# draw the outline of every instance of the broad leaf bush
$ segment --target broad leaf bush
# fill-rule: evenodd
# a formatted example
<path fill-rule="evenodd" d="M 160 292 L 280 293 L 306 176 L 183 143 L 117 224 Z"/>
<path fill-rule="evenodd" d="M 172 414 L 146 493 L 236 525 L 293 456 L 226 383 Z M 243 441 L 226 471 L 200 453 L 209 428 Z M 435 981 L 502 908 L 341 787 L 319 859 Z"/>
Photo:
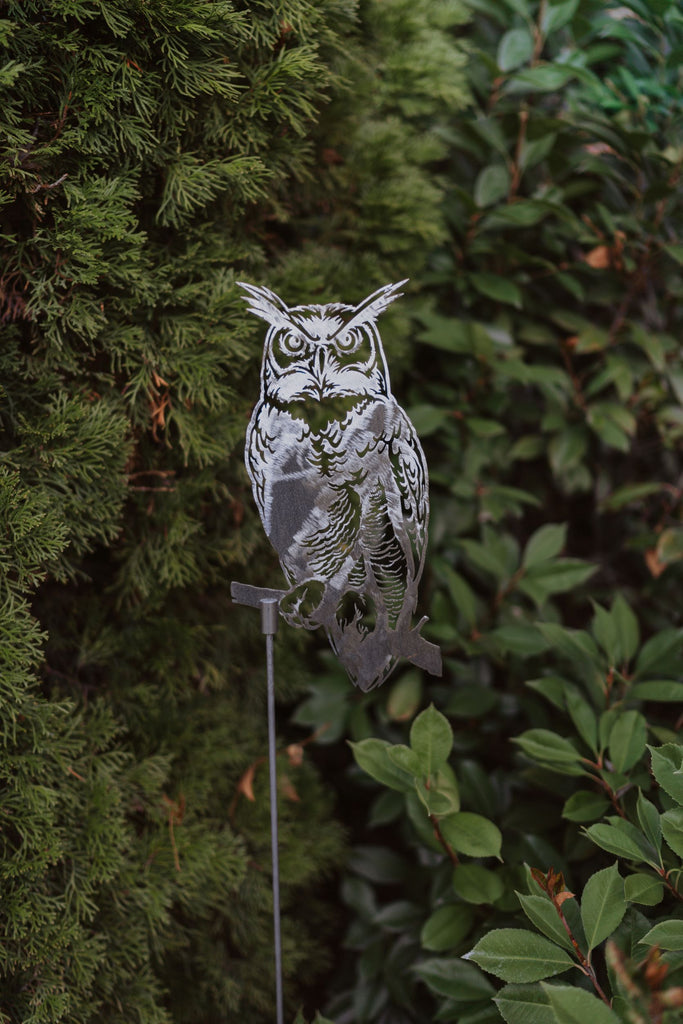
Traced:
<path fill-rule="evenodd" d="M 676 3 L 528 2 L 524 0 L 470 0 L 472 22 L 463 30 L 475 103 L 442 130 L 449 152 L 439 165 L 450 233 L 415 286 L 417 358 L 410 378 L 396 384 L 426 445 L 432 485 L 431 549 L 423 600 L 429 636 L 445 651 L 444 678 L 436 681 L 409 667 L 383 691 L 354 694 L 328 655 L 294 721 L 318 732 L 322 759 L 338 765 L 347 736 L 355 760 L 340 791 L 356 841 L 342 890 L 349 913 L 346 948 L 327 1013 L 339 1024 L 453 1021 L 462 1024 L 591 1021 L 674 1024 L 683 1007 L 683 953 L 681 764 L 683 526 L 681 521 L 683 412 L 681 349 L 683 234 L 680 174 L 683 163 L 682 15 Z"/>

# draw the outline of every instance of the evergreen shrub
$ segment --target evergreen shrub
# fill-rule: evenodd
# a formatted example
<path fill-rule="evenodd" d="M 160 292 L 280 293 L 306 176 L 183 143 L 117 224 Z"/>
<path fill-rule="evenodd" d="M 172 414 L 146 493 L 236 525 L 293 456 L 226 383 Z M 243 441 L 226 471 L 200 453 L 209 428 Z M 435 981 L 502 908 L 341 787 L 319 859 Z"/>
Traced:
<path fill-rule="evenodd" d="M 294 716 L 310 729 L 332 724 L 320 738 L 322 759 L 343 758 L 341 739 L 350 737 L 354 756 L 343 792 L 356 839 L 341 892 L 350 913 L 346 953 L 327 1012 L 337 1024 L 421 1024 L 435 1020 L 472 1024 L 552 1024 L 579 1021 L 675 1024 L 683 1006 L 683 911 L 680 772 L 683 683 L 681 468 L 683 400 L 681 360 L 683 227 L 680 182 L 683 153 L 681 70 L 683 20 L 677 4 L 470 0 L 472 20 L 464 35 L 475 103 L 443 133 L 449 152 L 439 166 L 450 233 L 420 278 L 415 333 L 419 348 L 411 380 L 395 384 L 424 440 L 432 482 L 431 555 L 423 588 L 429 635 L 445 649 L 445 677 L 437 682 L 410 669 L 373 695 L 354 694 L 332 665 Z"/>
<path fill-rule="evenodd" d="M 2 745 L 0 749 L 0 1020 L 25 1023 L 271 1020 L 273 999 L 269 824 L 261 758 L 265 747 L 262 654 L 253 620 L 232 610 L 227 587 L 263 542 L 244 509 L 243 435 L 252 399 L 238 380 L 257 369 L 260 351 L 233 280 L 264 273 L 272 225 L 286 221 L 290 196 L 315 165 L 312 125 L 336 81 L 335 67 L 351 33 L 355 5 L 341 1 L 246 4 L 189 0 L 8 0 L 1 9 L 0 298 L 3 333 L 0 354 L 0 685 Z M 340 860 L 341 830 L 331 818 L 331 800 L 308 761 L 283 751 L 281 826 L 286 990 L 292 1010 L 325 962 L 331 909 L 320 902 L 319 881 Z"/>

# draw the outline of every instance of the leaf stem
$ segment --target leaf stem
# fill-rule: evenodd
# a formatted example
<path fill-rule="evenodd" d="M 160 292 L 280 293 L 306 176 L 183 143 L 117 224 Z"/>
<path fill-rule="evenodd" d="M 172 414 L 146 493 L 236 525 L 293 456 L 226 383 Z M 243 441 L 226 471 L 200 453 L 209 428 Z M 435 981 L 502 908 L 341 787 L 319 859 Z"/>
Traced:
<path fill-rule="evenodd" d="M 563 913 L 560 901 L 555 893 L 549 893 L 550 897 L 562 924 L 565 929 L 575 951 L 576 955 L 580 962 L 580 968 L 585 975 L 589 978 L 599 996 L 607 1006 L 611 1006 L 611 1002 L 603 990 L 599 983 L 594 969 L 590 961 L 590 956 L 585 956 L 579 946 Z"/>
<path fill-rule="evenodd" d="M 433 814 L 429 814 L 428 816 L 434 830 L 434 835 L 449 857 L 455 867 L 461 864 L 456 853 L 447 841 L 443 835 L 440 828 L 439 819 Z"/>

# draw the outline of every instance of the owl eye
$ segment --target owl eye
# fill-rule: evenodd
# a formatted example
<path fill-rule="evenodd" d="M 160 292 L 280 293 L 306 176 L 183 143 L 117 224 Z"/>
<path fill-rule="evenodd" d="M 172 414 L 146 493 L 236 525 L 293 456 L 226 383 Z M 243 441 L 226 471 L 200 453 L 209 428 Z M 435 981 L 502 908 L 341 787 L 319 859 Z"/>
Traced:
<path fill-rule="evenodd" d="M 305 344 L 303 337 L 299 334 L 294 332 L 289 331 L 279 337 L 279 344 L 284 353 L 288 355 L 297 355 L 301 353 Z"/>
<path fill-rule="evenodd" d="M 355 331 L 351 331 L 341 335 L 337 338 L 335 343 L 337 348 L 341 353 L 346 354 L 355 352 L 360 346 L 362 339 L 362 333 Z"/>

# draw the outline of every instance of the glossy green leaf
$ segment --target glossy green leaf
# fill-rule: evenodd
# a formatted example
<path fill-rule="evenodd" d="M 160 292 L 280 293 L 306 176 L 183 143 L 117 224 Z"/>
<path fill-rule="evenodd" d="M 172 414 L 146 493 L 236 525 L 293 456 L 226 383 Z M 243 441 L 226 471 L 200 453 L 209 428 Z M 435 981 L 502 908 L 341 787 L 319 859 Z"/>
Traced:
<path fill-rule="evenodd" d="M 624 895 L 626 900 L 648 906 L 656 906 L 664 897 L 664 885 L 655 877 L 645 873 L 637 873 L 624 878 Z"/>
<path fill-rule="evenodd" d="M 417 716 L 410 729 L 410 744 L 412 749 L 417 755 L 421 763 L 423 775 L 430 776 L 446 762 L 451 752 L 453 744 L 453 735 L 451 727 L 446 718 L 431 704 L 427 709 Z"/>
<path fill-rule="evenodd" d="M 508 278 L 488 272 L 474 272 L 469 274 L 469 280 L 475 289 L 483 295 L 495 301 L 521 308 L 523 300 L 522 292 L 516 284 Z"/>
<path fill-rule="evenodd" d="M 496 554 L 483 544 L 477 541 L 465 539 L 459 541 L 460 546 L 465 550 L 468 560 L 474 565 L 492 575 L 498 579 L 502 579 L 507 573 L 507 567 Z"/>
<path fill-rule="evenodd" d="M 532 932 L 514 928 L 495 929 L 486 934 L 466 956 L 476 962 L 479 966 L 507 982 L 528 982 L 537 981 L 564 972 L 575 964 L 566 952 L 553 942 Z"/>
<path fill-rule="evenodd" d="M 433 992 L 463 1001 L 469 1001 L 488 998 L 493 995 L 495 991 L 492 984 L 475 964 L 469 963 L 460 958 L 452 957 L 448 958 L 431 958 L 415 966 L 414 970 Z"/>
<path fill-rule="evenodd" d="M 660 786 L 681 805 L 683 805 L 683 747 L 673 743 L 669 743 L 658 748 L 650 747 L 652 772 Z"/>
<path fill-rule="evenodd" d="M 503 1019 L 509 1024 L 556 1024 L 556 1018 L 551 1008 L 546 994 L 538 984 L 509 984 L 500 989 L 494 1000 Z"/>
<path fill-rule="evenodd" d="M 554 905 L 546 896 L 536 895 L 526 895 L 516 891 L 517 897 L 526 915 L 535 927 L 545 936 L 572 953 L 573 945 Z"/>
<path fill-rule="evenodd" d="M 566 544 L 567 523 L 554 524 L 549 523 L 542 526 L 529 538 L 523 555 L 522 564 L 526 569 L 539 564 L 545 563 L 559 554 Z"/>
<path fill-rule="evenodd" d="M 608 937 L 619 925 L 626 910 L 626 902 L 624 898 L 624 883 L 619 873 L 617 863 L 590 876 L 585 886 L 581 899 L 581 916 L 589 951 Z"/>
<path fill-rule="evenodd" d="M 623 772 L 632 767 L 642 756 L 645 752 L 647 740 L 647 722 L 641 713 L 637 711 L 626 711 L 617 718 L 612 728 L 609 737 L 609 746 L 610 758 L 616 771 Z"/>
<path fill-rule="evenodd" d="M 582 756 L 570 741 L 546 729 L 530 729 L 512 740 L 532 759 L 552 764 L 575 764 L 581 761 Z"/>
<path fill-rule="evenodd" d="M 683 703 L 683 683 L 672 680 L 653 680 L 634 684 L 628 693 L 631 697 L 642 700 L 670 703 Z"/>
<path fill-rule="evenodd" d="M 505 91 L 509 93 L 536 92 L 540 93 L 555 92 L 559 90 L 577 75 L 577 70 L 566 65 L 554 64 L 544 64 L 518 72 L 506 83 Z"/>
<path fill-rule="evenodd" d="M 477 618 L 477 610 L 476 599 L 471 587 L 462 576 L 446 564 L 439 566 L 439 572 L 444 578 L 451 597 L 457 609 L 462 614 L 470 629 L 475 626 Z"/>
<path fill-rule="evenodd" d="M 500 875 L 480 865 L 472 863 L 461 863 L 455 867 L 453 874 L 453 886 L 456 894 L 468 903 L 477 904 L 492 904 L 504 894 L 504 884 Z"/>
<path fill-rule="evenodd" d="M 422 928 L 420 937 L 421 945 L 426 949 L 433 952 L 443 952 L 458 946 L 468 934 L 474 922 L 474 912 L 469 905 L 458 904 L 449 904 L 437 908 L 430 916 Z"/>
<path fill-rule="evenodd" d="M 666 811 L 661 817 L 661 829 L 665 840 L 668 845 L 679 857 L 683 859 L 683 808 L 677 808 Z"/>
<path fill-rule="evenodd" d="M 593 753 L 597 753 L 598 747 L 598 719 L 594 710 L 578 691 L 572 689 L 567 692 L 566 699 L 567 709 L 581 738 Z"/>
<path fill-rule="evenodd" d="M 582 989 L 574 987 L 553 985 L 544 985 L 543 987 L 553 1010 L 557 1024 L 615 1024 L 623 1024 L 609 1006 L 596 996 Z"/>
<path fill-rule="evenodd" d="M 675 676 L 679 670 L 681 657 L 683 653 L 683 629 L 667 629 L 657 633 L 645 643 L 639 653 L 636 663 L 636 678 L 641 679 L 654 675 L 658 677 Z"/>
<path fill-rule="evenodd" d="M 638 862 L 648 859 L 641 845 L 630 835 L 620 830 L 613 825 L 600 823 L 586 828 L 586 834 L 600 847 L 610 853 Z"/>
<path fill-rule="evenodd" d="M 662 833 L 662 828 L 659 811 L 656 806 L 643 795 L 639 789 L 636 804 L 636 810 L 639 824 L 643 833 L 653 846 L 655 850 L 660 851 L 661 847 Z"/>
<path fill-rule="evenodd" d="M 387 753 L 391 762 L 403 771 L 413 776 L 419 777 L 424 774 L 422 770 L 422 763 L 417 753 L 407 746 L 400 744 L 387 746 Z"/>
<path fill-rule="evenodd" d="M 408 792 L 412 790 L 414 785 L 412 776 L 393 763 L 389 757 L 388 752 L 390 744 L 383 740 L 370 738 L 355 743 L 349 742 L 355 759 L 360 767 L 378 782 L 400 792 Z"/>
<path fill-rule="evenodd" d="M 544 6 L 542 10 L 541 25 L 541 31 L 544 36 L 548 36 L 568 24 L 574 16 L 579 6 L 579 0 L 563 0 L 563 2 L 555 3 L 550 3 Z"/>
<path fill-rule="evenodd" d="M 476 205 L 481 208 L 489 206 L 499 201 L 507 195 L 510 185 L 510 176 L 505 164 L 493 164 L 482 169 L 475 182 L 473 194 Z"/>
<path fill-rule="evenodd" d="M 407 721 L 411 719 L 420 705 L 422 694 L 422 678 L 420 673 L 416 671 L 408 671 L 393 684 L 390 690 L 386 705 L 388 717 L 394 721 Z"/>
<path fill-rule="evenodd" d="M 678 919 L 659 923 L 649 930 L 640 940 L 640 944 L 653 946 L 657 945 L 664 950 L 683 950 L 683 920 Z"/>
<path fill-rule="evenodd" d="M 563 593 L 580 585 L 590 578 L 597 570 L 597 566 L 578 559 L 565 558 L 554 560 L 533 566 L 527 571 L 527 580 L 532 580 L 536 586 L 541 586 L 549 595 Z"/>
<path fill-rule="evenodd" d="M 501 38 L 497 53 L 497 64 L 501 71 L 507 72 L 519 67 L 531 58 L 534 48 L 534 42 L 530 31 L 526 28 L 517 28 L 508 30 Z"/>
<path fill-rule="evenodd" d="M 502 836 L 497 826 L 482 815 L 470 812 L 460 812 L 446 816 L 440 823 L 441 832 L 450 846 L 458 852 L 474 857 L 499 857 L 502 844 Z"/>
<path fill-rule="evenodd" d="M 563 806 L 562 816 L 568 820 L 580 823 L 594 821 L 602 816 L 611 805 L 608 799 L 597 793 L 583 790 L 579 790 L 570 796 Z"/>
<path fill-rule="evenodd" d="M 621 594 L 618 593 L 613 603 L 611 611 L 618 639 L 618 646 L 616 654 L 618 662 L 627 662 L 631 660 L 638 649 L 640 641 L 640 633 L 638 621 L 634 613 Z"/>

